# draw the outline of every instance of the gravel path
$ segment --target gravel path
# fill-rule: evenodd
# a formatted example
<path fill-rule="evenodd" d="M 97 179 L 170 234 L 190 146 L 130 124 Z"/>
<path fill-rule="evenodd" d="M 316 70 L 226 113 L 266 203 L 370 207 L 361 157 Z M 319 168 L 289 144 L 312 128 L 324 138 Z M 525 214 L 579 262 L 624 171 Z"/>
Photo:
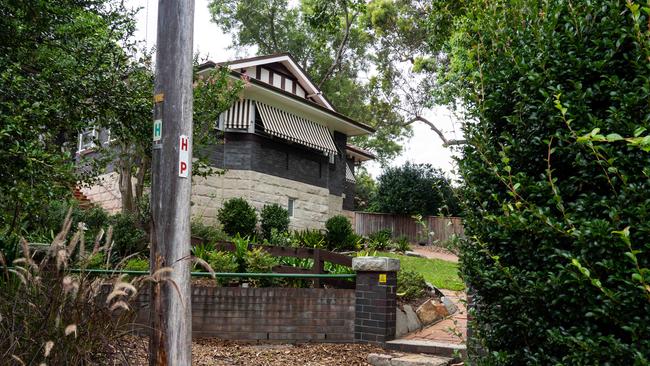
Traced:
<path fill-rule="evenodd" d="M 194 340 L 192 349 L 193 365 L 202 366 L 233 365 L 270 366 L 274 365 L 289 366 L 343 365 L 348 366 L 369 365 L 366 361 L 369 353 L 387 353 L 382 349 L 376 346 L 353 344 L 299 344 L 295 345 L 289 344 L 249 344 L 222 340 L 211 338 Z M 130 365 L 148 366 L 147 357 L 148 338 L 132 337 L 126 342 L 128 346 L 124 350 Z"/>

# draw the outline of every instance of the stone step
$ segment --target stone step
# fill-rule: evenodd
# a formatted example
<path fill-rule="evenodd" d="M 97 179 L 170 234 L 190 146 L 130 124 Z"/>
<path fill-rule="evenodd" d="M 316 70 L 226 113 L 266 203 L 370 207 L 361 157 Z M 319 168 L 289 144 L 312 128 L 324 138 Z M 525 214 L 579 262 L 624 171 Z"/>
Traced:
<path fill-rule="evenodd" d="M 367 362 L 374 366 L 447 366 L 451 364 L 453 360 L 451 358 L 417 354 L 398 354 L 394 355 L 373 353 L 368 355 Z"/>
<path fill-rule="evenodd" d="M 384 348 L 397 351 L 415 353 L 423 353 L 443 357 L 450 357 L 455 358 L 459 357 L 464 358 L 466 357 L 466 346 L 463 344 L 458 344 L 439 342 L 426 340 L 404 339 L 397 339 L 385 343 Z"/>

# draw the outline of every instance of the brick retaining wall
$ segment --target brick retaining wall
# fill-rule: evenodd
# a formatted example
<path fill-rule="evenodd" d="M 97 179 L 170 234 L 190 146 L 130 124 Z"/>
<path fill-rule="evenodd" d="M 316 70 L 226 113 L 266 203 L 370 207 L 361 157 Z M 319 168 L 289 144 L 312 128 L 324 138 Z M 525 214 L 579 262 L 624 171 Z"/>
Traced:
<path fill-rule="evenodd" d="M 223 339 L 244 340 L 262 340 L 296 342 L 312 341 L 327 342 L 354 342 L 355 304 L 355 290 L 345 289 L 279 288 L 201 287 L 192 287 L 192 329 L 194 337 L 218 337 Z M 143 292 L 139 295 L 142 302 L 137 322 L 146 326 L 149 310 L 147 304 L 149 297 L 148 292 Z"/>

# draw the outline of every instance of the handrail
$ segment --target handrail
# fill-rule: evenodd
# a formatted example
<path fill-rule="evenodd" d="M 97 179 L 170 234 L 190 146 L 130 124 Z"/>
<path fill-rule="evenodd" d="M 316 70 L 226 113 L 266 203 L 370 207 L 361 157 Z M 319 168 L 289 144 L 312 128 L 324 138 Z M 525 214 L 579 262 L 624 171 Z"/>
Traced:
<path fill-rule="evenodd" d="M 211 272 L 190 272 L 191 276 L 196 277 L 208 277 L 231 278 L 320 278 L 343 279 L 352 279 L 356 278 L 356 274 L 326 274 L 304 273 L 243 273 L 221 272 L 209 273 Z M 126 270 L 89 269 L 77 268 L 71 268 L 66 270 L 73 273 L 83 273 L 110 274 L 114 275 L 119 274 L 123 274 L 137 276 L 143 276 L 150 275 L 150 271 Z M 8 269 L 13 269 L 16 267 L 5 267 Z"/>

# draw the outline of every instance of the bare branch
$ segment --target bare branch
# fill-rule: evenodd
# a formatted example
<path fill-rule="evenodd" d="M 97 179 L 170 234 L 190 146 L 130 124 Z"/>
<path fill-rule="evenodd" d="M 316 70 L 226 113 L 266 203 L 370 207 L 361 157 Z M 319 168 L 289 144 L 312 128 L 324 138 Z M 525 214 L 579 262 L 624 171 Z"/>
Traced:
<path fill-rule="evenodd" d="M 434 123 L 421 116 L 416 116 L 404 124 L 404 126 L 407 126 L 415 122 L 422 122 L 429 126 L 440 138 L 443 142 L 443 146 L 446 147 L 453 146 L 457 146 L 467 144 L 467 140 L 463 139 L 458 140 L 456 139 L 448 140 L 444 135 L 441 130 L 436 127 Z"/>
<path fill-rule="evenodd" d="M 351 18 L 347 6 L 344 7 L 346 12 L 345 17 L 346 24 L 344 36 L 337 50 L 336 55 L 332 63 L 324 75 L 319 82 L 317 87 L 320 89 L 325 81 L 327 81 L 332 74 L 335 69 L 339 64 L 341 60 L 344 49 L 348 42 L 349 37 L 352 24 L 357 15 L 358 14 L 354 14 Z"/>

